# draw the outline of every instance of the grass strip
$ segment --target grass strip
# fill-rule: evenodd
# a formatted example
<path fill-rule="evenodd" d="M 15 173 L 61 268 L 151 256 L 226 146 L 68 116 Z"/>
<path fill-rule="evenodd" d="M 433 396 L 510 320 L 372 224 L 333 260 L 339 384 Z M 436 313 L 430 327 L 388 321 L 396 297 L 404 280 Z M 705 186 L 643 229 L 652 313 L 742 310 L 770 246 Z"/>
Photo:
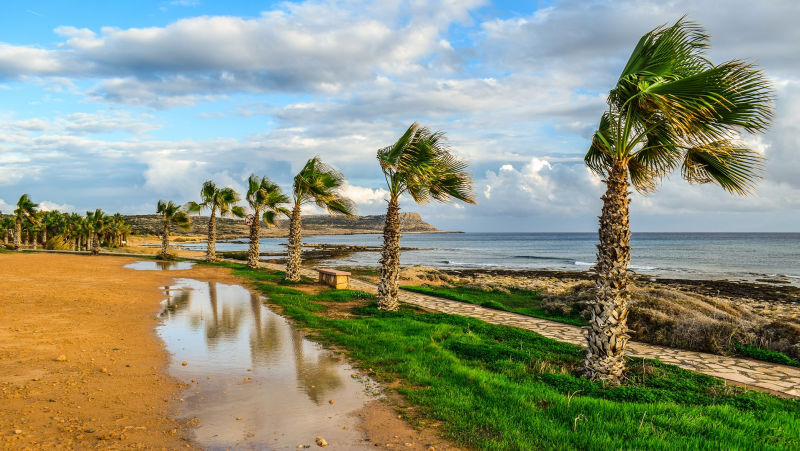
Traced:
<path fill-rule="evenodd" d="M 573 312 L 568 316 L 556 314 L 541 307 L 541 298 L 536 292 L 516 289 L 512 289 L 507 292 L 495 291 L 488 291 L 461 286 L 451 287 L 436 287 L 424 285 L 400 286 L 405 290 L 444 298 L 477 305 L 488 308 L 516 313 L 528 316 L 581 326 L 586 325 L 586 321 L 579 317 L 578 312 Z"/>
<path fill-rule="evenodd" d="M 734 343 L 735 348 L 740 355 L 763 361 L 781 364 L 791 366 L 800 367 L 800 361 L 780 352 L 765 349 L 750 345 L 746 345 L 739 343 Z"/>

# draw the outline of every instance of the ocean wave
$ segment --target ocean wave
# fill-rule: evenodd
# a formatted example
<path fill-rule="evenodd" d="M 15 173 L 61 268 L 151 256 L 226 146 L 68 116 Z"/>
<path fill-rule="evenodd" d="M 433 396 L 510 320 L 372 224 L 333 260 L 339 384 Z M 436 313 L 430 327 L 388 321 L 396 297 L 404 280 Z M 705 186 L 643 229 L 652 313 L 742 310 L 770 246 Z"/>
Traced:
<path fill-rule="evenodd" d="M 579 266 L 593 266 L 596 264 L 594 263 L 584 262 L 580 261 L 576 261 L 575 260 L 574 265 Z"/>
<path fill-rule="evenodd" d="M 518 259 L 540 260 L 561 261 L 572 261 L 561 257 L 544 256 L 528 255 L 515 255 L 511 258 Z"/>
<path fill-rule="evenodd" d="M 656 269 L 656 268 L 651 266 L 633 265 L 629 265 L 628 268 L 630 269 L 644 271 L 651 271 Z"/>

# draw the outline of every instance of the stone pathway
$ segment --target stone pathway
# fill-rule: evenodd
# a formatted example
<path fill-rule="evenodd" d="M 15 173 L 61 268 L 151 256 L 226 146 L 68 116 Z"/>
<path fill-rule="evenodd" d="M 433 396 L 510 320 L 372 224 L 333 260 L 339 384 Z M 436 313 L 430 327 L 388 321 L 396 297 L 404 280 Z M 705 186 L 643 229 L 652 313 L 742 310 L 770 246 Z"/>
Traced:
<path fill-rule="evenodd" d="M 654 359 L 705 374 L 721 378 L 740 385 L 794 397 L 800 397 L 800 368 L 741 358 L 729 357 L 699 352 L 683 350 L 631 341 L 628 346 L 628 356 Z M 586 343 L 580 327 L 479 306 L 412 292 L 400 290 L 400 301 L 432 311 L 454 314 L 476 318 L 492 324 L 505 325 L 531 330 L 549 338 L 582 346 Z M 351 278 L 350 288 L 375 293 L 377 289 L 376 285 L 362 280 Z M 316 279 L 317 275 L 314 270 L 303 269 L 301 274 Z M 277 270 L 283 270 L 284 266 L 266 263 L 266 267 Z"/>

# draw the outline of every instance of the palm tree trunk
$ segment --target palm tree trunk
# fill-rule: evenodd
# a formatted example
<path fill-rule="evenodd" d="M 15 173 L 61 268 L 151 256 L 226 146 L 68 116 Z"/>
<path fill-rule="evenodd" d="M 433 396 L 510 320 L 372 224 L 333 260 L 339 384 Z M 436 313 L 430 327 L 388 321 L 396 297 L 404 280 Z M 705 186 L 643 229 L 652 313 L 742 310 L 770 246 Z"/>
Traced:
<path fill-rule="evenodd" d="M 300 204 L 296 203 L 293 209 L 290 224 L 288 243 L 288 251 L 286 271 L 286 280 L 293 281 L 300 281 L 301 252 L 302 248 L 301 223 Z"/>
<path fill-rule="evenodd" d="M 8 245 L 9 230 L 5 228 L 4 232 L 3 245 L 6 246 Z"/>
<path fill-rule="evenodd" d="M 392 198 L 389 202 L 385 220 L 384 233 L 384 240 L 380 262 L 381 264 L 381 275 L 378 287 L 378 308 L 382 310 L 396 311 L 399 307 L 398 298 L 398 284 L 400 257 L 400 232 L 399 209 L 397 198 Z"/>
<path fill-rule="evenodd" d="M 215 207 L 211 209 L 211 213 L 208 226 L 208 233 L 207 252 L 206 261 L 211 262 L 216 261 L 216 253 L 215 249 L 216 235 L 216 226 L 215 219 L 216 209 Z"/>
<path fill-rule="evenodd" d="M 42 241 L 43 247 L 46 247 L 47 239 L 47 225 L 43 226 L 42 237 Z"/>
<path fill-rule="evenodd" d="M 258 268 L 259 264 L 259 245 L 260 225 L 261 219 L 259 210 L 255 208 L 253 221 L 250 226 L 250 239 L 248 257 L 248 266 L 252 268 Z"/>
<path fill-rule="evenodd" d="M 21 221 L 19 217 L 15 217 L 14 239 L 14 249 L 16 250 L 20 249 L 21 245 Z"/>
<path fill-rule="evenodd" d="M 162 242 L 161 253 L 160 258 L 164 259 L 168 258 L 169 238 L 169 225 L 168 221 L 164 218 L 164 226 L 162 238 Z"/>
<path fill-rule="evenodd" d="M 34 250 L 38 248 L 38 231 L 34 231 L 33 233 L 32 231 L 32 239 L 31 241 L 32 247 Z"/>
<path fill-rule="evenodd" d="M 92 248 L 91 250 L 93 255 L 98 255 L 100 250 L 99 238 L 99 234 L 97 232 L 93 232 L 92 235 Z"/>
<path fill-rule="evenodd" d="M 629 199 L 627 169 L 623 163 L 616 163 L 610 172 L 605 182 L 607 186 L 606 194 L 602 198 L 604 203 L 600 219 L 598 252 L 596 269 L 597 275 L 595 297 L 590 304 L 591 312 L 590 325 L 584 329 L 588 347 L 584 367 L 586 376 L 619 385 L 625 369 L 625 349 L 629 338 L 627 325 L 628 305 L 630 299 L 628 266 L 630 261 Z"/>
<path fill-rule="evenodd" d="M 73 250 L 76 251 L 80 251 L 80 239 L 79 237 L 75 237 L 73 241 Z"/>

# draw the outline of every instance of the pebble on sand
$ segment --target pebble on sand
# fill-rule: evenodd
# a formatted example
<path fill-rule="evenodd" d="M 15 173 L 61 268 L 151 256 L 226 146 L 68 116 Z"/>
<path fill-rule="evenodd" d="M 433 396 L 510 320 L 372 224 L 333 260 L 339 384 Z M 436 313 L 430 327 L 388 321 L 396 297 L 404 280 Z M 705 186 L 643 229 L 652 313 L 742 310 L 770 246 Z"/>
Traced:
<path fill-rule="evenodd" d="M 60 355 L 56 358 L 53 360 L 57 361 L 62 362 L 67 360 L 66 356 L 62 354 L 63 355 Z"/>
<path fill-rule="evenodd" d="M 182 361 L 181 365 L 183 366 L 187 366 L 189 364 L 185 361 Z"/>
<path fill-rule="evenodd" d="M 321 436 L 317 436 L 316 438 L 316 442 L 318 446 L 322 447 L 326 447 L 328 444 L 326 440 L 322 437 Z"/>

